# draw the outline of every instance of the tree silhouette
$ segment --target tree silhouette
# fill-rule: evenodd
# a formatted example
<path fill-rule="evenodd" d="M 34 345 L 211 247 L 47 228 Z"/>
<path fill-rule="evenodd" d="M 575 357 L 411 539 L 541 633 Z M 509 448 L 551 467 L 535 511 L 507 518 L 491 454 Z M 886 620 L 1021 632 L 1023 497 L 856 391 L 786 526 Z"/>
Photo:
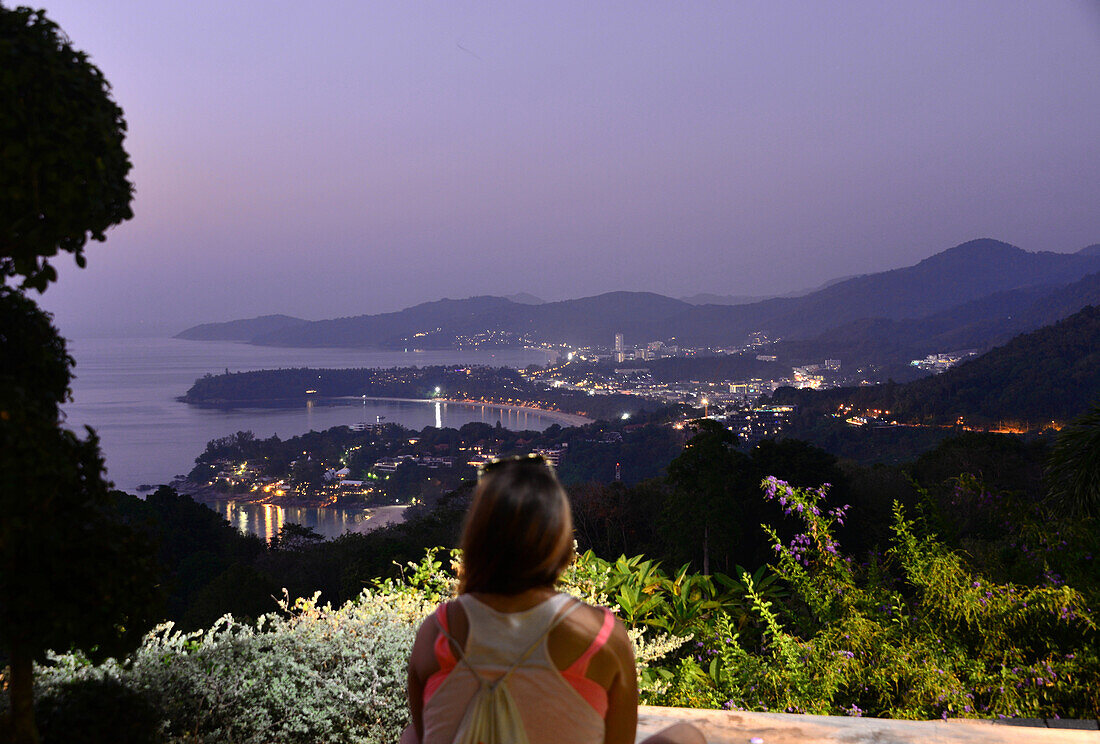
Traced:
<path fill-rule="evenodd" d="M 711 558 L 720 559 L 723 570 L 729 570 L 728 564 L 745 528 L 737 507 L 740 497 L 754 489 L 751 463 L 748 457 L 736 449 L 737 437 L 718 422 L 708 419 L 702 419 L 693 423 L 696 434 L 687 444 L 683 451 L 668 467 L 668 478 L 674 490 L 665 507 L 663 531 L 677 559 L 700 560 L 703 573 L 710 574 Z"/>
<path fill-rule="evenodd" d="M 60 404 L 68 398 L 73 361 L 46 314 L 7 281 L 21 276 L 20 289 L 44 290 L 58 275 L 48 259 L 60 252 L 71 253 L 82 268 L 87 239 L 104 240 L 106 229 L 131 217 L 130 161 L 122 146 L 126 126 L 102 74 L 40 10 L 0 8 L 0 487 L 0 649 L 10 665 L 11 741 L 37 742 L 33 711 L 33 662 L 48 649 L 77 647 L 95 657 L 125 650 L 151 623 L 158 594 L 151 551 L 135 531 L 122 524 L 106 480 L 97 438 L 89 428 L 84 439 L 61 427 Z"/>
<path fill-rule="evenodd" d="M 1053 502 L 1061 507 L 1068 516 L 1083 517 L 1100 517 L 1100 403 L 1094 403 L 1089 412 L 1075 420 L 1061 431 L 1050 457 L 1047 472 L 1049 495 Z"/>
<path fill-rule="evenodd" d="M 96 436 L 89 428 L 84 439 L 59 425 L 59 405 L 67 394 L 71 360 L 47 316 L 19 292 L 0 286 L 0 448 L 0 646 L 9 659 L 13 742 L 36 742 L 32 706 L 33 662 L 49 649 L 82 648 L 92 657 L 118 654 L 128 649 L 153 622 L 160 601 L 152 552 L 140 535 L 121 521 L 107 482 Z"/>
<path fill-rule="evenodd" d="M 0 6 L 0 278 L 23 276 L 23 286 L 43 291 L 57 274 L 47 259 L 62 251 L 73 254 L 78 266 L 84 267 L 84 248 L 89 238 L 103 242 L 107 228 L 131 218 L 132 184 L 126 179 L 131 165 L 123 144 L 126 127 L 122 112 L 111 98 L 109 83 L 83 52 L 75 50 L 61 30 L 41 12 L 22 7 L 11 9 Z"/>

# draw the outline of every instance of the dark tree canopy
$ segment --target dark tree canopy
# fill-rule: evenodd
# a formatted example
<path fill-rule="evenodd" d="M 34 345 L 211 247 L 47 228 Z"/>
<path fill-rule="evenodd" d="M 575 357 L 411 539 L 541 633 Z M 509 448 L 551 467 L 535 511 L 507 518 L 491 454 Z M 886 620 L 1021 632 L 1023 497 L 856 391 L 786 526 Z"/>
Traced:
<path fill-rule="evenodd" d="M 13 404 L 18 401 L 23 405 L 33 405 L 41 412 L 56 419 L 59 405 L 69 397 L 70 368 L 73 362 L 66 349 L 65 343 L 51 324 L 49 316 L 42 312 L 34 302 L 11 288 L 0 285 L 0 392 L 1 400 Z"/>
<path fill-rule="evenodd" d="M 48 316 L 20 292 L 0 285 L 0 560 L 0 658 L 10 662 L 13 742 L 36 741 L 31 710 L 32 662 L 49 649 L 79 648 L 94 656 L 119 653 L 138 640 L 158 616 L 157 567 L 146 539 L 121 521 L 116 496 L 110 492 L 97 439 L 90 428 L 83 439 L 59 425 L 59 406 L 68 396 L 72 360 Z"/>
<path fill-rule="evenodd" d="M 710 573 L 711 559 L 715 557 L 717 566 L 726 572 L 732 569 L 730 561 L 746 530 L 740 510 L 736 508 L 741 496 L 756 487 L 749 457 L 736 449 L 737 437 L 722 425 L 710 419 L 701 419 L 693 423 L 695 434 L 678 457 L 668 465 L 668 479 L 674 490 L 666 504 L 663 516 L 664 532 L 678 560 L 700 560 L 703 573 Z"/>
<path fill-rule="evenodd" d="M 1049 462 L 1048 474 L 1050 494 L 1058 506 L 1066 513 L 1075 517 L 1100 517 L 1100 401 L 1093 404 L 1089 412 L 1075 420 L 1060 432 Z"/>
<path fill-rule="evenodd" d="M 110 96 L 110 87 L 100 70 L 89 62 L 87 55 L 74 49 L 62 31 L 41 12 L 22 7 L 11 9 L 0 6 L 0 278 L 22 276 L 25 286 L 42 291 L 57 275 L 47 259 L 62 251 L 73 254 L 78 266 L 85 266 L 83 251 L 88 239 L 104 241 L 106 229 L 132 217 L 130 203 L 134 189 L 127 176 L 132 166 L 123 145 L 126 126 L 122 111 Z"/>

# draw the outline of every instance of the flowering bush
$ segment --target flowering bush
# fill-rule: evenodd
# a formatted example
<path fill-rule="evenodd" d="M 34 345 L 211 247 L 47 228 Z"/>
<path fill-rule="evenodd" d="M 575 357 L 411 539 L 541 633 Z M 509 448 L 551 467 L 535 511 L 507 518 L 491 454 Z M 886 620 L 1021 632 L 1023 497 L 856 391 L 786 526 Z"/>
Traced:
<path fill-rule="evenodd" d="M 848 505 L 827 505 L 828 487 L 799 490 L 771 477 L 763 482 L 764 495 L 803 525 L 788 543 L 766 526 L 776 554 L 775 565 L 736 577 L 664 572 L 658 564 L 639 556 L 607 562 L 590 553 L 580 554 L 562 578 L 561 589 L 589 602 L 610 606 L 626 624 L 636 652 L 642 702 L 667 705 L 912 718 L 962 716 L 1095 717 L 1100 709 L 1100 646 L 1095 619 L 1080 592 L 1058 581 L 1039 586 L 996 582 L 973 571 L 960 553 L 950 550 L 919 521 L 911 520 L 895 505 L 891 548 L 862 562 L 844 553 L 833 532 L 847 518 Z M 73 711 L 139 705 L 151 727 L 147 740 L 178 742 L 393 742 L 406 724 L 405 669 L 417 625 L 441 601 L 454 594 L 459 553 L 435 549 L 403 568 L 399 579 L 381 581 L 341 608 L 319 605 L 317 599 L 282 600 L 280 611 L 247 625 L 226 616 L 205 632 L 180 633 L 169 624 L 154 629 L 130 658 L 93 665 L 78 653 L 54 656 L 38 672 L 37 695 L 57 721 L 74 720 Z"/>
<path fill-rule="evenodd" d="M 42 695 L 74 682 L 116 680 L 158 704 L 163 721 L 162 734 L 174 741 L 208 741 L 261 744 L 267 742 L 392 742 L 407 722 L 404 688 L 406 664 L 418 621 L 429 609 L 417 598 L 366 593 L 338 609 L 318 605 L 315 600 L 282 601 L 283 613 L 261 617 L 254 625 L 240 624 L 227 615 L 206 631 L 180 634 L 168 623 L 153 630 L 130 659 L 92 666 L 79 654 L 53 655 L 49 664 L 37 670 Z"/>
<path fill-rule="evenodd" d="M 667 702 L 679 704 L 704 700 L 731 708 L 798 712 L 916 718 L 960 716 L 1094 717 L 1100 705 L 1100 660 L 1097 653 L 1097 626 L 1080 593 L 1066 586 L 1029 587 L 994 583 L 970 572 L 961 555 L 946 548 L 895 506 L 892 547 L 886 554 L 860 565 L 840 551 L 832 529 L 844 519 L 848 506 L 825 508 L 827 489 L 797 489 L 772 477 L 763 482 L 765 498 L 776 500 L 791 515 L 802 520 L 805 530 L 785 545 L 771 528 L 764 527 L 774 542 L 779 572 L 795 591 L 796 600 L 779 609 L 755 592 L 747 575 L 748 593 L 764 632 L 754 645 L 744 645 L 727 618 L 718 617 L 695 657 L 685 659 Z"/>
<path fill-rule="evenodd" d="M 181 633 L 170 623 L 156 627 L 130 657 L 93 666 L 81 653 L 53 654 L 38 670 L 36 697 L 61 711 L 94 707 L 86 701 L 104 699 L 103 689 L 116 698 L 139 701 L 152 708 L 160 723 L 147 732 L 150 741 L 250 744 L 324 742 L 391 743 L 408 723 L 405 689 L 406 667 L 416 629 L 438 602 L 454 595 L 458 551 L 429 550 L 421 561 L 403 567 L 401 579 L 381 581 L 341 608 L 318 604 L 317 598 L 280 601 L 280 612 L 264 616 L 253 624 L 243 624 L 226 615 L 205 632 Z M 644 688 L 655 695 L 667 686 L 664 677 L 650 668 L 687 640 L 664 633 L 651 637 L 640 627 L 630 631 Z M 598 580 L 600 565 L 582 557 L 564 578 L 562 589 L 593 603 L 605 600 L 606 583 Z"/>

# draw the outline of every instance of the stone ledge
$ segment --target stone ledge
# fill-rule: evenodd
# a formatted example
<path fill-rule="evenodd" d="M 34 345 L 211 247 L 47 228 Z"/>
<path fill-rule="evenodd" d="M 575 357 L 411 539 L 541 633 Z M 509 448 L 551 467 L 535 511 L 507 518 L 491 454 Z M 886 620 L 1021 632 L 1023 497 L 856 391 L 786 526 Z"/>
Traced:
<path fill-rule="evenodd" d="M 709 744 L 750 744 L 751 739 L 761 739 L 763 744 L 808 744 L 814 742 L 854 744 L 914 744 L 958 742 L 965 744 L 1086 744 L 1100 744 L 1100 731 L 1045 727 L 1041 718 L 1033 726 L 1003 725 L 991 720 L 907 721 L 884 719 L 686 709 L 640 706 L 637 742 L 674 723 L 690 722 L 702 730 Z M 1092 728 L 1092 721 L 1082 721 L 1082 727 Z"/>

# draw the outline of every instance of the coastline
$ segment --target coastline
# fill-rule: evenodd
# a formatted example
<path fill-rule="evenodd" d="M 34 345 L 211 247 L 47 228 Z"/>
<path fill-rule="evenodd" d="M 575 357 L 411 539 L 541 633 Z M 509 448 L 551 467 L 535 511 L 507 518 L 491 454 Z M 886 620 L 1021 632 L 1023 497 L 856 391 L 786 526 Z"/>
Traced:
<path fill-rule="evenodd" d="M 186 396 L 176 396 L 177 401 L 201 408 L 216 409 L 245 409 L 290 408 L 312 401 L 320 403 L 331 401 L 372 401 L 418 403 L 422 404 L 443 403 L 468 407 L 486 407 L 506 411 L 536 414 L 544 418 L 553 420 L 564 426 L 583 426 L 596 420 L 577 414 L 529 406 L 443 398 L 428 399 L 375 396 L 313 396 L 309 398 L 275 398 L 248 400 L 226 400 L 222 399 L 201 401 L 188 400 Z"/>
<path fill-rule="evenodd" d="M 577 426 L 593 423 L 594 419 L 576 414 L 530 406 L 494 403 L 490 403 L 474 400 L 464 400 L 444 398 L 418 399 L 391 397 L 363 396 L 335 396 L 324 400 L 366 400 L 419 403 L 442 403 L 458 405 L 469 407 L 484 407 L 510 411 L 532 413 L 548 419 L 553 419 L 562 425 Z"/>
<path fill-rule="evenodd" d="M 358 533 L 366 533 L 378 528 L 403 522 L 405 511 L 410 505 L 387 505 L 365 506 L 360 502 L 346 503 L 339 500 L 326 501 L 306 498 L 282 498 L 275 500 L 268 498 L 256 498 L 254 494 L 235 494 L 216 491 L 209 487 L 197 487 L 186 481 L 175 480 L 171 484 L 182 494 L 189 495 L 197 502 L 211 507 L 216 504 L 231 503 L 240 505 L 273 507 L 277 509 L 328 509 L 357 512 L 361 517 L 352 531 Z"/>

